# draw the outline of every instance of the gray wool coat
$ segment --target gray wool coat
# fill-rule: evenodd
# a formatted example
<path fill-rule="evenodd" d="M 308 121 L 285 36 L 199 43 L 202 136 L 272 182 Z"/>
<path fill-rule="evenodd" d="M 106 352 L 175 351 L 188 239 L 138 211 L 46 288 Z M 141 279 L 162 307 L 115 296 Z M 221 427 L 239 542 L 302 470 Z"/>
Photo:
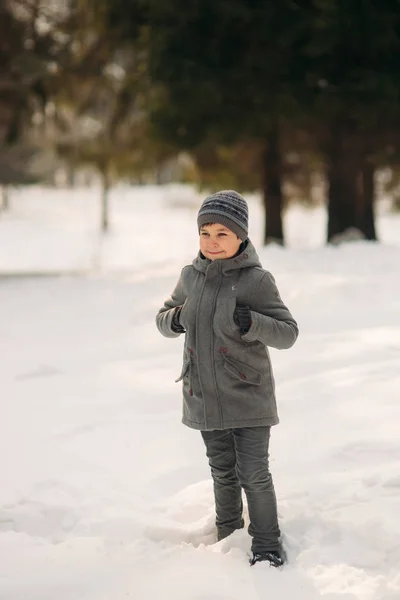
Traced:
<path fill-rule="evenodd" d="M 172 325 L 172 319 L 176 307 L 183 305 L 179 320 L 186 331 L 181 374 L 177 381 L 183 381 L 183 424 L 195 429 L 206 430 L 275 425 L 279 422 L 276 403 L 274 379 L 268 348 L 287 349 L 294 344 L 298 335 L 297 323 L 281 299 L 273 276 L 262 268 L 254 247 L 249 240 L 247 246 L 237 257 L 212 262 L 200 253 L 190 265 L 184 267 L 175 289 L 155 318 L 158 329 L 165 337 L 178 337 Z M 234 320 L 235 304 L 250 306 L 252 323 L 249 332 L 242 335 Z"/>

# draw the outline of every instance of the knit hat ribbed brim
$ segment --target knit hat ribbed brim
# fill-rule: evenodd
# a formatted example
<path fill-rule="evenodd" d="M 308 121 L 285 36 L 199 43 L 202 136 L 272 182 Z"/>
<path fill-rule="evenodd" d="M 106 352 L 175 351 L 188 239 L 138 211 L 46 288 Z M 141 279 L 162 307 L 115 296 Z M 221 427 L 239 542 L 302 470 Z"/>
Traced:
<path fill-rule="evenodd" d="M 240 194 L 233 190 L 223 190 L 207 197 L 203 202 L 199 211 L 197 220 L 199 231 L 201 226 L 207 223 L 219 223 L 232 231 L 243 241 L 247 239 L 248 235 L 248 207 L 246 201 Z"/>

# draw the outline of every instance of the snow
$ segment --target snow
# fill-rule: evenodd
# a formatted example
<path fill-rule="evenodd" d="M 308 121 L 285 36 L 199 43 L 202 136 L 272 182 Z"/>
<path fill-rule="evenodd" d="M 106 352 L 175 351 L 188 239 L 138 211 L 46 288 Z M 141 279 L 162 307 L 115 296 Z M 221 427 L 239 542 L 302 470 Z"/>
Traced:
<path fill-rule="evenodd" d="M 277 598 L 284 600 L 400 600 L 400 587 L 400 217 L 380 212 L 377 225 L 383 244 L 359 242 L 332 248 L 323 247 L 325 211 L 293 207 L 284 218 L 290 247 L 261 249 L 261 211 L 256 198 L 251 198 L 251 237 L 258 247 L 263 264 L 274 273 L 282 295 L 300 324 L 300 339 L 290 351 L 272 351 L 281 422 L 272 432 L 271 465 L 277 492 L 281 525 L 290 563 L 280 572 L 263 565 L 248 567 L 250 539 L 245 529 L 218 543 L 215 539 L 212 487 L 201 435 L 181 425 L 180 387 L 174 381 L 180 372 L 182 340 L 163 339 L 155 328 L 154 315 L 172 289 L 181 268 L 197 250 L 195 215 L 201 196 L 188 186 L 118 188 L 111 197 L 111 233 L 102 238 L 98 232 L 98 190 L 21 189 L 11 195 L 12 211 L 0 217 L 0 397 L 0 447 L 2 483 L 0 489 L 0 600 L 231 600 Z"/>

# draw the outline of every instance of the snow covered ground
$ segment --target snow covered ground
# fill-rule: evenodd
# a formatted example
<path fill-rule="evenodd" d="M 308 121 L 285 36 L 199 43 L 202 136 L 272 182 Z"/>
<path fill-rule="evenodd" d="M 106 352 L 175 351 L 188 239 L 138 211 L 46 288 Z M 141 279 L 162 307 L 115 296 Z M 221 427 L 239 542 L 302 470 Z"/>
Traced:
<path fill-rule="evenodd" d="M 281 424 L 272 431 L 271 464 L 278 496 L 280 519 L 290 563 L 280 572 L 263 565 L 247 566 L 250 539 L 245 529 L 216 544 L 215 540 L 212 487 L 200 434 L 180 424 L 180 387 L 174 381 L 180 372 L 182 341 L 162 339 L 154 325 L 154 315 L 173 287 L 182 265 L 190 261 L 197 249 L 195 216 L 200 197 L 189 188 L 171 186 L 163 188 L 119 189 L 112 196 L 112 231 L 103 240 L 98 233 L 97 191 L 20 190 L 12 196 L 13 211 L 0 217 L 0 273 L 17 276 L 0 278 L 0 445 L 1 467 L 0 506 L 0 600 L 265 600 L 400 600 L 400 217 L 381 214 L 377 222 L 383 244 L 354 243 L 337 248 L 323 247 L 325 213 L 293 208 L 285 218 L 289 247 L 261 249 L 262 264 L 274 273 L 283 297 L 298 320 L 301 334 L 291 351 L 273 351 Z M 251 198 L 251 238 L 260 248 L 262 226 L 260 206 Z M 26 276 L 47 272 L 47 277 Z"/>

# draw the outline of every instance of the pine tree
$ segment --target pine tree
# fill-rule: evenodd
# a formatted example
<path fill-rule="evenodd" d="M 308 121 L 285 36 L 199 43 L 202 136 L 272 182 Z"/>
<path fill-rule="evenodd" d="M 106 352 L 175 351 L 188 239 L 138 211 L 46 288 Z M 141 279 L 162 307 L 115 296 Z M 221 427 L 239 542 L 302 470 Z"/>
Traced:
<path fill-rule="evenodd" d="M 189 3 L 177 0 L 166 3 L 155 0 L 150 2 L 151 14 L 151 50 L 150 73 L 157 90 L 152 114 L 161 136 L 191 151 L 211 138 L 218 144 L 232 145 L 244 140 L 251 140 L 260 148 L 259 161 L 259 186 L 262 190 L 266 210 L 265 241 L 283 242 L 282 212 L 283 204 L 283 181 L 282 122 L 293 118 L 297 110 L 296 89 L 303 76 L 298 50 L 304 43 L 304 25 L 301 12 L 296 4 L 285 0 L 275 4 L 240 0 L 224 3 L 208 1 Z"/>

